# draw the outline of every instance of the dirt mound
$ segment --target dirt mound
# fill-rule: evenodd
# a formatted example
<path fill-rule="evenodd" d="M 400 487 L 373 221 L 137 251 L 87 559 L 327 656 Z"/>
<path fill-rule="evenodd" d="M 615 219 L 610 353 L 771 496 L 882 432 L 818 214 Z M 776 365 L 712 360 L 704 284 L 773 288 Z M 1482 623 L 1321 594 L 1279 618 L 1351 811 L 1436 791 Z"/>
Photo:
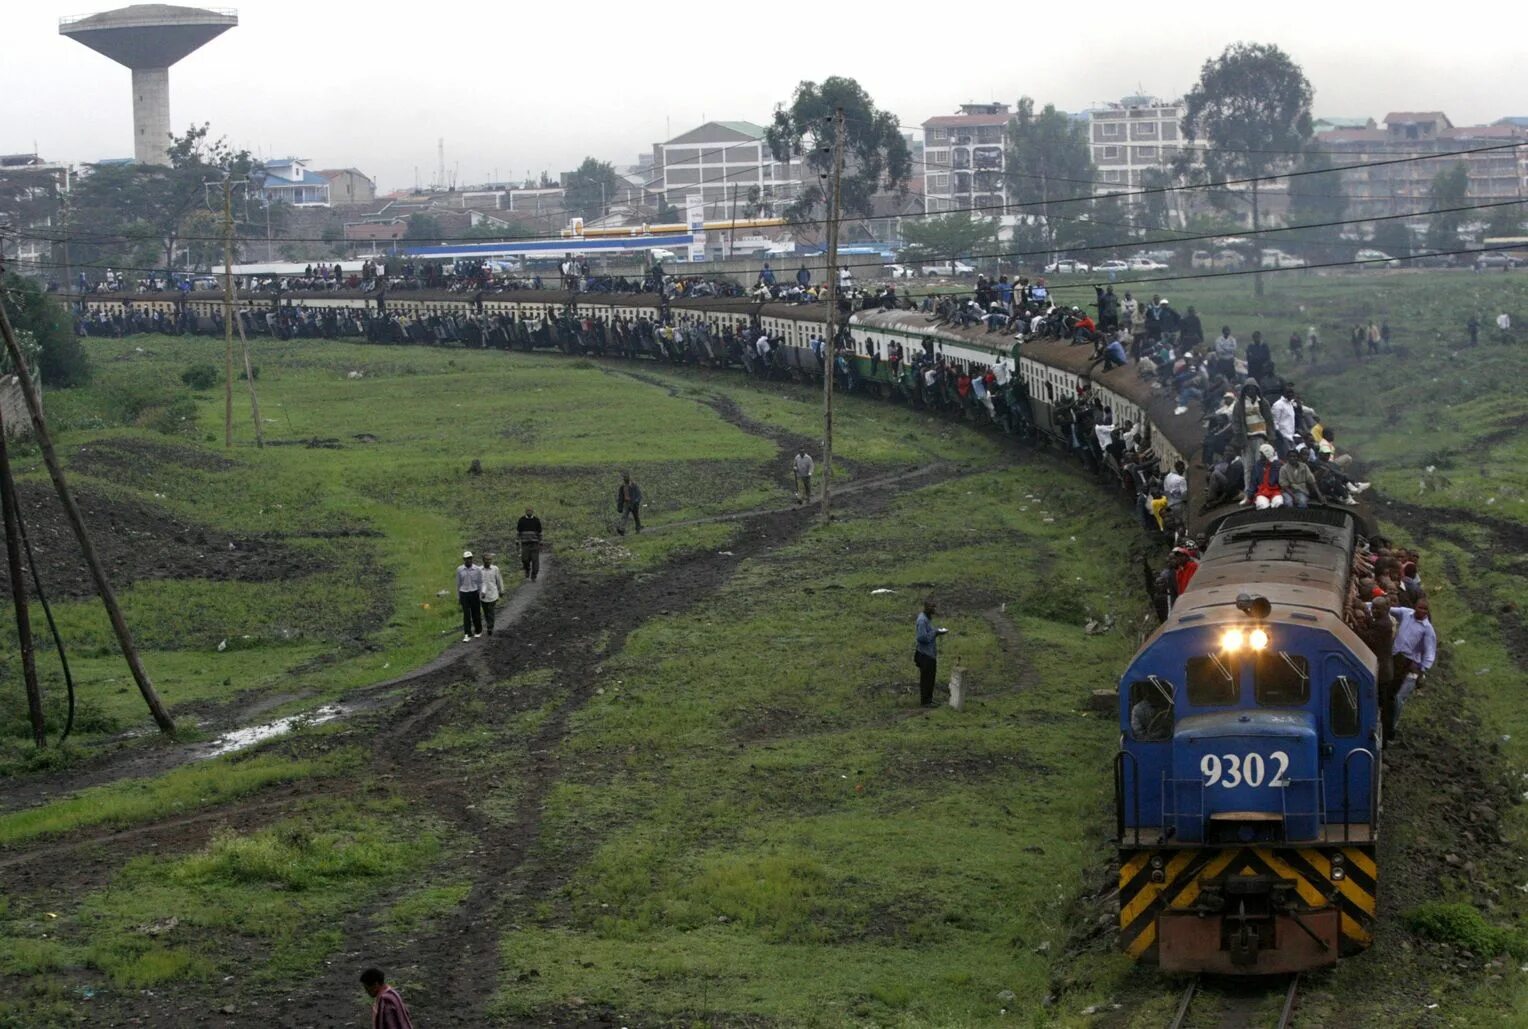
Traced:
<path fill-rule="evenodd" d="M 169 442 L 122 438 L 96 440 L 82 444 L 69 455 L 69 468 L 81 474 L 113 479 L 141 478 L 167 465 L 203 472 L 223 472 L 235 467 L 233 461 L 191 446 Z"/>
<path fill-rule="evenodd" d="M 324 569 L 323 561 L 283 544 L 187 522 L 153 505 L 76 490 L 75 498 L 114 589 L 122 589 L 139 580 L 174 579 L 200 579 L 262 582 L 298 577 Z M 94 587 L 72 531 L 51 486 L 41 483 L 18 484 L 21 508 L 44 587 L 52 597 L 81 598 L 95 595 Z M 9 597 L 9 579 L 0 575 L 0 596 Z"/>

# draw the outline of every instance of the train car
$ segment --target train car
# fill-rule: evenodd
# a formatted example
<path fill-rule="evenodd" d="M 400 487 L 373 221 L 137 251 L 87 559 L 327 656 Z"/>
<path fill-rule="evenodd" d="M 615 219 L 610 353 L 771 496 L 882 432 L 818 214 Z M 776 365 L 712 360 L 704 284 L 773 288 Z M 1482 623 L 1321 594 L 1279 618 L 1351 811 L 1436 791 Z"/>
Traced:
<path fill-rule="evenodd" d="M 1361 521 L 1349 509 L 1238 511 L 1215 524 L 1197 572 L 1161 627 L 1142 645 L 1119 681 L 1120 748 L 1115 763 L 1121 943 L 1131 957 L 1174 971 L 1253 975 L 1293 972 L 1330 965 L 1369 946 L 1375 912 L 1381 780 L 1376 660 L 1344 619 L 1354 552 L 1361 541 Z"/>

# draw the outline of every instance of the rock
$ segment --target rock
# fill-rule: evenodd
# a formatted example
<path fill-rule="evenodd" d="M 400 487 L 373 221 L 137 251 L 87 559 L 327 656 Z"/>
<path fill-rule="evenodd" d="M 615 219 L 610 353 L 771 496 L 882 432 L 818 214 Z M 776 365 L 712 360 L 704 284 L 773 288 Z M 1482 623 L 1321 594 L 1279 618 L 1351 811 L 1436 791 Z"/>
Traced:
<path fill-rule="evenodd" d="M 1458 867 L 1461 863 L 1461 858 L 1456 854 L 1450 853 L 1445 855 L 1444 859 L 1446 864 L 1453 867 Z"/>
<path fill-rule="evenodd" d="M 997 998 L 998 1002 L 1006 1006 L 1013 1004 L 1016 1000 L 1016 995 L 1013 991 L 1004 989 L 998 993 Z"/>

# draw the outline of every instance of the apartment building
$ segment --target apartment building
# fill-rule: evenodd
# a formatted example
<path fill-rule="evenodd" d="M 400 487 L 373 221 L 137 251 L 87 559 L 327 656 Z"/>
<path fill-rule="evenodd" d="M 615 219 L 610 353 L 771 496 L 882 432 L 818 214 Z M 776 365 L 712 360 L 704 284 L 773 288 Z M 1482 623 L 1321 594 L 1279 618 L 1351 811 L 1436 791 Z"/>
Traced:
<path fill-rule="evenodd" d="M 1008 103 L 962 104 L 956 114 L 932 117 L 924 122 L 924 184 L 925 210 L 931 213 L 973 209 L 983 216 L 996 216 L 1010 200 L 1004 181 L 1005 159 L 1004 138 L 1011 115 Z"/>

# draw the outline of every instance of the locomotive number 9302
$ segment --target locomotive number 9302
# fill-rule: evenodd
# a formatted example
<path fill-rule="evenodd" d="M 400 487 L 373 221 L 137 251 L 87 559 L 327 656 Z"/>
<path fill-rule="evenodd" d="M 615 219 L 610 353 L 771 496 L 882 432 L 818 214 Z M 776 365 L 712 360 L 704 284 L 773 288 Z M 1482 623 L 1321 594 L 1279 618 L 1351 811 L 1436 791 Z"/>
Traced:
<path fill-rule="evenodd" d="M 1205 787 L 1217 785 L 1230 790 L 1239 786 L 1281 788 L 1289 785 L 1285 775 L 1291 763 L 1286 752 L 1277 750 L 1270 753 L 1266 759 L 1259 753 L 1217 755 L 1208 753 L 1202 757 L 1200 765 Z M 1272 775 L 1267 775 L 1269 762 L 1275 766 Z"/>

